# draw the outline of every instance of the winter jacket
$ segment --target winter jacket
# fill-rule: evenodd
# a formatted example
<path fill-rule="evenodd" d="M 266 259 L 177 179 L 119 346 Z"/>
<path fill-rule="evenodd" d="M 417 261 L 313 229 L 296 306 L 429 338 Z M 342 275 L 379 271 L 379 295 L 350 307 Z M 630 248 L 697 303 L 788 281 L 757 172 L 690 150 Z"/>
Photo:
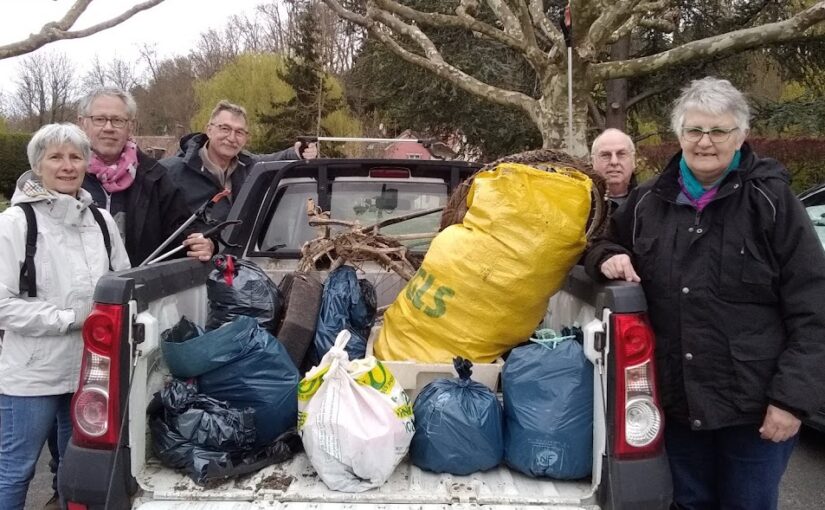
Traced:
<path fill-rule="evenodd" d="M 13 206 L 0 213 L 0 243 L 3 247 L 3 255 L 0 259 L 0 329 L 6 330 L 0 360 L 0 394 L 19 396 L 55 395 L 74 392 L 78 385 L 83 343 L 79 329 L 90 310 L 96 281 L 109 270 L 109 262 L 101 230 L 87 206 L 92 202 L 90 194 L 81 189 L 77 199 L 68 195 L 48 192 L 32 179 L 30 171 L 20 178 L 11 204 L 32 203 L 37 222 L 37 250 L 34 258 L 36 273 L 37 297 L 32 298 L 26 293 L 20 293 L 20 269 L 25 259 L 27 224 L 23 209 Z M 109 231 L 111 242 L 111 266 L 115 271 L 130 268 L 129 260 L 113 218 L 106 211 L 101 210 Z"/>
<path fill-rule="evenodd" d="M 134 182 L 130 187 L 120 193 L 125 201 L 125 222 L 124 233 L 126 249 L 133 267 L 139 265 L 181 225 L 191 216 L 191 211 L 187 206 L 183 195 L 166 173 L 166 169 L 154 159 L 139 151 L 137 168 Z M 95 176 L 87 173 L 82 187 L 90 192 L 95 204 L 102 209 L 109 210 L 110 201 L 115 195 L 108 195 Z M 196 221 L 169 245 L 169 249 L 176 247 L 191 233 L 204 231 L 207 227 L 201 221 Z M 185 251 L 180 251 L 178 256 L 185 257 Z"/>
<path fill-rule="evenodd" d="M 637 187 L 612 217 L 609 238 L 596 241 L 585 257 L 586 267 L 592 278 L 603 279 L 599 267 L 610 255 L 627 253 L 641 279 L 656 340 L 655 357 L 659 390 L 667 417 L 690 424 L 693 429 L 715 429 L 733 425 L 761 423 L 769 403 L 798 415 L 815 412 L 825 400 L 825 254 L 805 211 L 788 186 L 786 170 L 775 160 L 759 158 L 745 143 L 739 168 L 726 175 L 715 197 L 701 213 L 690 205 L 675 202 L 679 193 L 678 170 L 681 153 L 674 156 L 660 176 Z"/>
<path fill-rule="evenodd" d="M 196 210 L 224 188 L 221 184 L 204 165 L 199 153 L 200 149 L 207 143 L 208 139 L 205 133 L 193 133 L 182 138 L 180 142 L 180 150 L 175 156 L 161 160 L 160 163 L 167 168 L 170 176 L 183 193 L 189 209 Z M 253 154 L 242 150 L 238 155 L 237 167 L 230 176 L 232 193 L 229 197 L 225 197 L 213 206 L 211 210 L 211 217 L 218 221 L 226 220 L 235 197 L 241 190 L 255 163 L 265 161 L 296 160 L 301 159 L 294 149 L 290 148 L 276 153 L 259 155 Z"/>

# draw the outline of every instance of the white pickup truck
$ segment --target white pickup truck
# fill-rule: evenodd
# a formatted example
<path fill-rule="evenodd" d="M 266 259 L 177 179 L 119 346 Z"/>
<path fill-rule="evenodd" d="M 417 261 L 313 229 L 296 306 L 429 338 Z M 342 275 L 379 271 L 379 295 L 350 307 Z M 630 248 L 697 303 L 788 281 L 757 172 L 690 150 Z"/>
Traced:
<path fill-rule="evenodd" d="M 646 318 L 646 302 L 640 285 L 624 283 L 594 284 L 579 266 L 572 271 L 563 290 L 551 299 L 546 327 L 583 324 L 585 352 L 593 364 L 594 389 L 593 468 L 590 478 L 574 481 L 529 478 L 504 466 L 466 476 L 429 473 L 403 461 L 382 488 L 355 494 L 330 491 L 318 477 L 304 454 L 245 476 L 204 487 L 194 484 L 185 474 L 163 466 L 152 454 L 146 408 L 154 393 L 161 388 L 168 373 L 159 346 L 161 333 L 184 315 L 202 325 L 206 322 L 207 304 L 205 281 L 211 265 L 189 260 L 173 260 L 102 277 L 96 289 L 94 310 L 83 328 L 85 350 L 80 383 L 73 404 L 74 434 L 62 463 L 59 484 L 70 510 L 138 508 L 145 510 L 177 509 L 418 510 L 483 507 L 498 510 L 667 509 L 671 498 L 670 474 L 662 443 L 663 417 L 658 403 L 653 372 L 653 335 Z M 358 219 L 364 226 L 389 215 L 398 215 L 445 205 L 449 192 L 479 167 L 461 162 L 401 160 L 318 160 L 262 163 L 256 166 L 228 217 L 244 221 L 228 233 L 229 240 L 242 246 L 228 251 L 255 261 L 277 282 L 296 268 L 301 245 L 315 235 L 306 222 L 306 198 L 311 198 L 336 219 Z M 364 276 L 375 283 L 380 306 L 391 302 L 405 283 L 394 273 L 367 265 Z M 413 227 L 399 223 L 387 229 L 437 230 L 438 215 L 419 218 Z M 393 209 L 375 207 L 375 198 L 390 186 L 393 190 Z"/>

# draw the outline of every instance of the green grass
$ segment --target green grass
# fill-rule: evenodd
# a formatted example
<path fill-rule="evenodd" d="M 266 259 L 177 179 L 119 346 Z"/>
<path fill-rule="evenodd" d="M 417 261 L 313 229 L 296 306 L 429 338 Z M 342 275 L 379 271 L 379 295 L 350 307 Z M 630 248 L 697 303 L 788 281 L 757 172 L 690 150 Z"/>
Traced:
<path fill-rule="evenodd" d="M 4 195 L 0 194 L 0 212 L 4 211 L 9 205 L 9 201 Z"/>

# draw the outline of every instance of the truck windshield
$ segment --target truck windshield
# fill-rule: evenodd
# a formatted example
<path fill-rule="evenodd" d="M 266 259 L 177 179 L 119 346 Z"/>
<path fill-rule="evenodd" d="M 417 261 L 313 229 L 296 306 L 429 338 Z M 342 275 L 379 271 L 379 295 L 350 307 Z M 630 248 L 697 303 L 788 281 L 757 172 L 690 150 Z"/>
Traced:
<path fill-rule="evenodd" d="M 333 181 L 330 192 L 332 218 L 348 221 L 356 221 L 363 226 L 368 226 L 390 218 L 406 215 L 415 212 L 444 206 L 447 202 L 448 188 L 445 182 L 419 181 L 413 178 L 395 181 L 372 179 L 344 179 Z M 281 190 L 272 218 L 259 247 L 264 251 L 279 249 L 297 250 L 306 242 L 320 235 L 320 230 L 308 226 L 306 214 L 306 199 L 311 198 L 317 201 L 317 191 L 315 182 L 288 183 Z M 381 232 L 388 235 L 436 233 L 440 222 L 440 212 L 381 228 Z M 421 240 L 405 240 L 404 244 L 416 250 L 426 251 L 429 245 L 429 239 Z M 340 231 L 344 227 L 337 227 L 332 231 Z"/>

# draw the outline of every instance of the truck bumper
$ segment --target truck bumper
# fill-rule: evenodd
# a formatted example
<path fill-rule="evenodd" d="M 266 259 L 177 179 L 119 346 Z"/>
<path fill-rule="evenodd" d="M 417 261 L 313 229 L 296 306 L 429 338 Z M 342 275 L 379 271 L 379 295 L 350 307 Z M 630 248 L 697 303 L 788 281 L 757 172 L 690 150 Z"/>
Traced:
<path fill-rule="evenodd" d="M 599 501 L 605 510 L 667 510 L 670 506 L 672 499 L 672 481 L 666 454 L 661 455 L 647 459 L 629 460 L 607 459 L 603 467 L 602 485 L 599 490 Z"/>
<path fill-rule="evenodd" d="M 85 505 L 88 510 L 117 510 L 130 508 L 131 495 L 135 493 L 137 487 L 129 471 L 130 448 L 122 447 L 116 457 L 116 450 L 100 450 L 79 447 L 70 441 L 60 466 L 58 477 L 59 491 L 66 501 Z M 109 492 L 109 486 L 113 465 L 115 474 Z"/>

